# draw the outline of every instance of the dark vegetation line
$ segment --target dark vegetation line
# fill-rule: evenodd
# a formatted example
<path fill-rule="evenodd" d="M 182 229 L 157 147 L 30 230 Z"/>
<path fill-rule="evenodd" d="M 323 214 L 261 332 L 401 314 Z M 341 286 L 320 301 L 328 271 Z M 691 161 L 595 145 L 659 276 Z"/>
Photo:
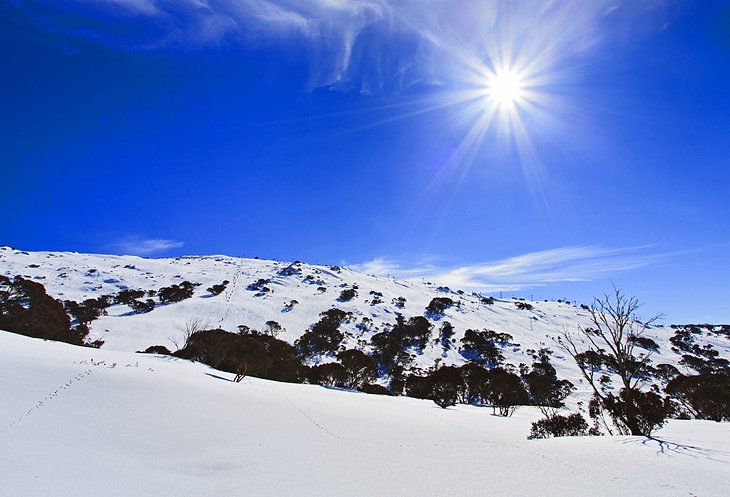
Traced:
<path fill-rule="evenodd" d="M 458 403 L 491 406 L 495 415 L 511 416 L 520 405 L 538 405 L 544 418 L 533 424 L 530 439 L 557 436 L 611 434 L 649 435 L 671 417 L 730 421 L 730 365 L 710 344 L 697 344 L 704 332 L 730 336 L 730 327 L 695 325 L 675 328 L 671 349 L 682 357 L 680 364 L 698 373 L 684 376 L 670 364 L 651 365 L 651 355 L 659 346 L 643 334 L 652 323 L 633 320 L 639 302 L 616 292 L 594 302 L 589 309 L 594 326 L 574 332 L 556 332 L 555 344 L 571 356 L 594 393 L 588 408 L 592 425 L 579 413 L 561 414 L 565 400 L 576 388 L 567 380 L 558 378 L 550 361 L 551 351 L 546 348 L 531 352 L 534 362 L 530 367 L 522 363 L 518 368 L 504 363 L 503 348 L 518 346 L 511 335 L 490 330 L 466 330 L 458 345 L 454 342 L 454 326 L 442 319 L 447 308 L 460 305 L 447 297 L 435 297 L 421 316 L 406 317 L 398 313 L 395 323 L 372 336 L 365 351 L 345 348 L 342 326 L 355 318 L 351 313 L 335 308 L 322 312 L 319 319 L 292 345 L 275 337 L 284 329 L 271 319 L 262 332 L 242 325 L 236 333 L 220 329 L 190 329 L 182 348 L 172 352 L 158 344 L 143 352 L 167 354 L 203 363 L 234 374 L 236 382 L 248 375 L 285 382 L 308 383 L 386 395 L 404 395 L 432 400 L 443 409 Z M 159 305 L 170 305 L 192 297 L 198 285 L 187 281 L 154 290 L 127 290 L 79 302 L 53 300 L 41 284 L 17 276 L 12 279 L 0 275 L 0 329 L 34 337 L 99 348 L 103 341 L 89 341 L 89 324 L 114 304 L 128 305 L 133 313 L 151 312 Z M 455 346 L 468 363 L 462 366 L 439 366 L 418 373 L 411 367 L 415 358 L 429 343 L 440 344 L 446 351 Z M 266 295 L 268 280 L 258 280 L 247 289 Z M 338 301 L 348 301 L 358 296 L 355 287 L 341 291 Z M 228 281 L 206 289 L 215 296 L 226 290 Z M 617 394 L 611 387 L 611 374 L 622 382 Z M 652 380 L 663 384 L 663 391 L 654 385 L 648 390 L 644 387 Z M 402 309 L 406 304 L 404 299 L 394 302 Z M 381 298 L 378 292 L 370 292 L 373 300 Z M 428 318 L 441 321 L 439 329 Z M 310 366 L 314 359 L 328 362 Z"/>

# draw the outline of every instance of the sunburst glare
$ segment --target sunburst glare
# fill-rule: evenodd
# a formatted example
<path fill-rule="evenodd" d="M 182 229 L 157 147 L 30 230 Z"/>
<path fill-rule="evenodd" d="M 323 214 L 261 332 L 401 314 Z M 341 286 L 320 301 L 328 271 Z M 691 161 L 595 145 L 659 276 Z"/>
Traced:
<path fill-rule="evenodd" d="M 524 92 L 524 81 L 518 74 L 509 70 L 497 72 L 486 81 L 489 97 L 491 102 L 499 106 L 513 106 L 518 103 L 522 99 Z"/>

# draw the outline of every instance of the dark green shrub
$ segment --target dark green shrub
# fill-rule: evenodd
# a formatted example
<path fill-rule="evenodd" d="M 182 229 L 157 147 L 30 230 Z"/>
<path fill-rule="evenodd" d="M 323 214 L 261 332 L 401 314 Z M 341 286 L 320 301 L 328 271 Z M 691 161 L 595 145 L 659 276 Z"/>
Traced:
<path fill-rule="evenodd" d="M 338 351 L 340 344 L 344 338 L 344 334 L 338 328 L 349 316 L 347 312 L 334 308 L 320 314 L 321 319 L 311 327 L 311 329 L 302 335 L 294 344 L 299 354 L 303 357 L 310 357 L 321 354 L 334 353 Z"/>
<path fill-rule="evenodd" d="M 455 303 L 451 298 L 445 297 L 437 297 L 432 299 L 426 308 L 426 313 L 434 317 L 438 317 L 443 316 L 445 310 L 453 306 Z"/>
<path fill-rule="evenodd" d="M 392 368 L 398 364 L 398 359 L 402 357 L 403 349 L 403 340 L 399 333 L 391 331 L 384 331 L 376 334 L 372 336 L 370 342 L 373 348 L 373 355 L 379 367 L 385 371 L 390 372 Z"/>
<path fill-rule="evenodd" d="M 309 383 L 330 387 L 344 387 L 347 380 L 347 372 L 341 364 L 335 362 L 312 366 L 308 371 L 307 378 Z"/>
<path fill-rule="evenodd" d="M 518 310 L 532 310 L 533 308 L 532 304 L 526 302 L 520 301 L 515 302 L 515 304 Z"/>
<path fill-rule="evenodd" d="M 499 333 L 489 330 L 478 331 L 469 329 L 461 340 L 462 347 L 459 352 L 467 359 L 488 368 L 492 368 L 501 364 L 504 358 L 501 352 L 501 347 L 513 345 L 511 342 L 512 336 L 506 333 Z"/>
<path fill-rule="evenodd" d="M 389 396 L 393 394 L 386 388 L 380 385 L 375 384 L 365 383 L 358 388 L 359 391 L 370 394 L 387 395 Z"/>
<path fill-rule="evenodd" d="M 173 354 L 178 357 L 202 362 L 220 370 L 234 373 L 240 378 L 249 375 L 280 381 L 293 382 L 299 382 L 302 365 L 290 344 L 266 335 L 241 335 L 225 331 L 220 329 L 196 331 L 189 336 L 184 347 Z"/>
<path fill-rule="evenodd" d="M 489 381 L 486 387 L 486 399 L 492 406 L 495 412 L 502 416 L 511 416 L 519 406 L 527 404 L 529 400 L 528 395 L 518 376 L 501 368 L 495 368 L 489 371 Z"/>
<path fill-rule="evenodd" d="M 588 425 L 585 419 L 578 413 L 573 413 L 566 416 L 556 415 L 542 419 L 536 422 L 532 423 L 531 432 L 527 439 L 541 439 L 553 437 L 580 436 L 588 435 Z"/>
<path fill-rule="evenodd" d="M 553 366 L 548 362 L 537 362 L 533 364 L 532 371 L 523 375 L 522 379 L 527 391 L 530 402 L 535 406 L 539 406 L 544 415 L 548 418 L 553 417 L 558 412 L 556 411 L 564 406 L 564 401 L 576 387 L 568 380 L 559 380 Z"/>
<path fill-rule="evenodd" d="M 351 289 L 346 289 L 342 290 L 338 298 L 338 301 L 343 302 L 345 302 L 350 301 L 358 296 L 357 292 L 355 289 L 349 288 Z"/>
<path fill-rule="evenodd" d="M 726 374 L 709 373 L 692 376 L 679 375 L 669 382 L 665 390 L 670 395 L 679 402 L 682 407 L 697 419 L 704 419 L 718 421 L 730 421 L 730 376 Z"/>
<path fill-rule="evenodd" d="M 340 352 L 337 357 L 344 368 L 346 373 L 344 384 L 345 388 L 358 388 L 362 385 L 374 381 L 377 377 L 377 370 L 375 361 L 360 350 L 351 349 Z"/>
<path fill-rule="evenodd" d="M 395 307 L 400 309 L 404 308 L 407 301 L 406 298 L 402 297 L 392 298 L 392 302 Z"/>
<path fill-rule="evenodd" d="M 637 337 L 632 337 L 632 339 L 636 345 L 647 350 L 654 352 L 659 352 L 659 345 L 655 341 L 650 338 L 642 336 Z"/>
<path fill-rule="evenodd" d="M 386 371 L 390 371 L 396 364 L 405 364 L 410 362 L 410 357 L 406 351 L 410 347 L 414 347 L 421 353 L 429 341 L 432 327 L 431 323 L 422 316 L 411 317 L 407 322 L 403 316 L 399 315 L 396 319 L 396 324 L 388 331 L 373 335 L 371 341 L 374 351 L 374 357 L 378 365 Z"/>
<path fill-rule="evenodd" d="M 654 392 L 644 392 L 622 388 L 619 395 L 607 394 L 601 399 L 594 396 L 591 417 L 596 418 L 604 411 L 608 413 L 614 424 L 621 433 L 627 433 L 634 435 L 650 436 L 653 431 L 661 427 L 672 413 L 673 409 L 670 402 Z"/>
<path fill-rule="evenodd" d="M 262 296 L 271 291 L 269 287 L 265 286 L 270 282 L 266 279 L 261 278 L 256 281 L 252 283 L 247 286 L 247 291 L 253 291 L 257 292 L 255 296 Z"/>
<path fill-rule="evenodd" d="M 143 351 L 142 351 L 138 353 L 153 354 L 168 355 L 172 355 L 172 352 L 168 350 L 165 346 L 159 345 L 155 345 L 149 347 Z"/>
<path fill-rule="evenodd" d="M 452 344 L 451 341 L 455 333 L 453 325 L 449 321 L 445 321 L 442 325 L 439 331 L 439 341 L 444 349 L 445 350 L 450 350 Z"/>
<path fill-rule="evenodd" d="M 461 397 L 460 402 L 473 405 L 481 405 L 487 403 L 488 387 L 490 379 L 490 375 L 488 370 L 474 363 L 469 363 L 464 365 L 460 369 L 460 373 L 462 380 Z"/>
<path fill-rule="evenodd" d="M 0 329 L 32 337 L 64 342 L 79 345 L 90 345 L 84 341 L 89 332 L 85 323 L 72 329 L 70 320 L 61 302 L 46 294 L 44 285 L 17 276 L 13 279 L 0 275 Z"/>
<path fill-rule="evenodd" d="M 431 394 L 433 383 L 433 378 L 429 375 L 424 376 L 416 375 L 410 375 L 405 378 L 404 385 L 405 395 L 409 397 L 424 399 L 428 399 Z"/>
<path fill-rule="evenodd" d="M 669 364 L 662 363 L 657 365 L 654 369 L 655 375 L 660 379 L 665 381 L 669 381 L 674 378 L 680 374 L 679 370 L 673 365 Z"/>
<path fill-rule="evenodd" d="M 403 319 L 397 319 L 396 325 L 390 332 L 400 335 L 403 347 L 414 347 L 419 351 L 423 351 L 430 338 L 433 326 L 424 316 L 416 316 L 408 319 L 408 321 L 403 321 Z"/>
<path fill-rule="evenodd" d="M 151 299 L 147 299 L 146 301 L 136 300 L 130 301 L 129 305 L 134 313 L 138 314 L 147 313 L 151 312 L 155 307 L 155 301 Z"/>
<path fill-rule="evenodd" d="M 134 300 L 144 297 L 145 293 L 143 290 L 126 289 L 117 293 L 114 300 L 116 304 L 128 305 Z"/>
<path fill-rule="evenodd" d="M 174 284 L 167 287 L 160 288 L 157 293 L 157 295 L 161 303 L 175 303 L 192 297 L 196 285 L 187 281 L 185 281 L 179 284 Z"/>
<path fill-rule="evenodd" d="M 63 305 L 67 313 L 77 321 L 77 323 L 86 325 L 100 317 L 104 310 L 96 305 L 96 300 L 90 299 L 80 304 L 74 301 L 64 301 Z"/>
<path fill-rule="evenodd" d="M 228 280 L 224 280 L 221 284 L 215 284 L 208 288 L 207 287 L 207 291 L 213 295 L 218 295 L 225 291 L 229 282 Z"/>
<path fill-rule="evenodd" d="M 430 378 L 430 390 L 427 397 L 434 401 L 439 407 L 444 408 L 455 405 L 460 395 L 462 388 L 462 381 L 461 372 L 459 368 L 452 366 L 446 366 L 440 368 L 433 373 Z"/>
<path fill-rule="evenodd" d="M 600 349 L 596 350 L 589 350 L 576 354 L 574 358 L 578 365 L 588 370 L 598 371 L 605 367 L 609 369 L 611 360 L 604 350 Z"/>
<path fill-rule="evenodd" d="M 265 328 L 264 332 L 270 336 L 275 337 L 282 333 L 286 331 L 278 322 L 273 320 L 270 320 L 265 323 Z"/>

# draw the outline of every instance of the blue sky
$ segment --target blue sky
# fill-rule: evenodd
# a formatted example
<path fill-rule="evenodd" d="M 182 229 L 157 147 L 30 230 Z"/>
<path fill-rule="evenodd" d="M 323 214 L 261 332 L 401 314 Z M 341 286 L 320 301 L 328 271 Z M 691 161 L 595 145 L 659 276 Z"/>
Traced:
<path fill-rule="evenodd" d="M 238 0 L 68 0 L 56 2 L 0 0 L 0 109 L 3 191 L 0 197 L 0 243 L 28 250 L 64 250 L 164 256 L 213 253 L 352 265 L 372 273 L 427 279 L 476 290 L 537 298 L 568 298 L 586 302 L 611 289 L 611 282 L 645 302 L 646 313 L 666 313 L 665 322 L 730 322 L 730 196 L 730 1 L 538 1 Z"/>

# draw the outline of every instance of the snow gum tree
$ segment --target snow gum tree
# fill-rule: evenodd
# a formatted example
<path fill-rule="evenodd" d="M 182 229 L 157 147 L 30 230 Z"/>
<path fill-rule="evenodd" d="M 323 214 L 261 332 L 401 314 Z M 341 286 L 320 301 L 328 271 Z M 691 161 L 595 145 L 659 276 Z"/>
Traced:
<path fill-rule="evenodd" d="M 554 339 L 560 347 L 574 359 L 584 378 L 593 389 L 594 395 L 590 405 L 591 416 L 598 421 L 603 419 L 603 413 L 608 413 L 618 433 L 649 436 L 654 429 L 662 426 L 670 410 L 669 402 L 653 392 L 643 392 L 641 388 L 648 377 L 651 351 L 636 351 L 637 341 L 660 316 L 655 316 L 645 321 L 639 321 L 636 314 L 641 305 L 635 297 L 627 297 L 614 287 L 614 292 L 595 299 L 589 310 L 593 327 L 579 328 L 577 333 L 565 329 Z M 618 396 L 607 389 L 605 370 L 617 376 L 622 384 Z M 609 433 L 614 434 L 608 423 L 603 421 L 603 426 Z"/>

